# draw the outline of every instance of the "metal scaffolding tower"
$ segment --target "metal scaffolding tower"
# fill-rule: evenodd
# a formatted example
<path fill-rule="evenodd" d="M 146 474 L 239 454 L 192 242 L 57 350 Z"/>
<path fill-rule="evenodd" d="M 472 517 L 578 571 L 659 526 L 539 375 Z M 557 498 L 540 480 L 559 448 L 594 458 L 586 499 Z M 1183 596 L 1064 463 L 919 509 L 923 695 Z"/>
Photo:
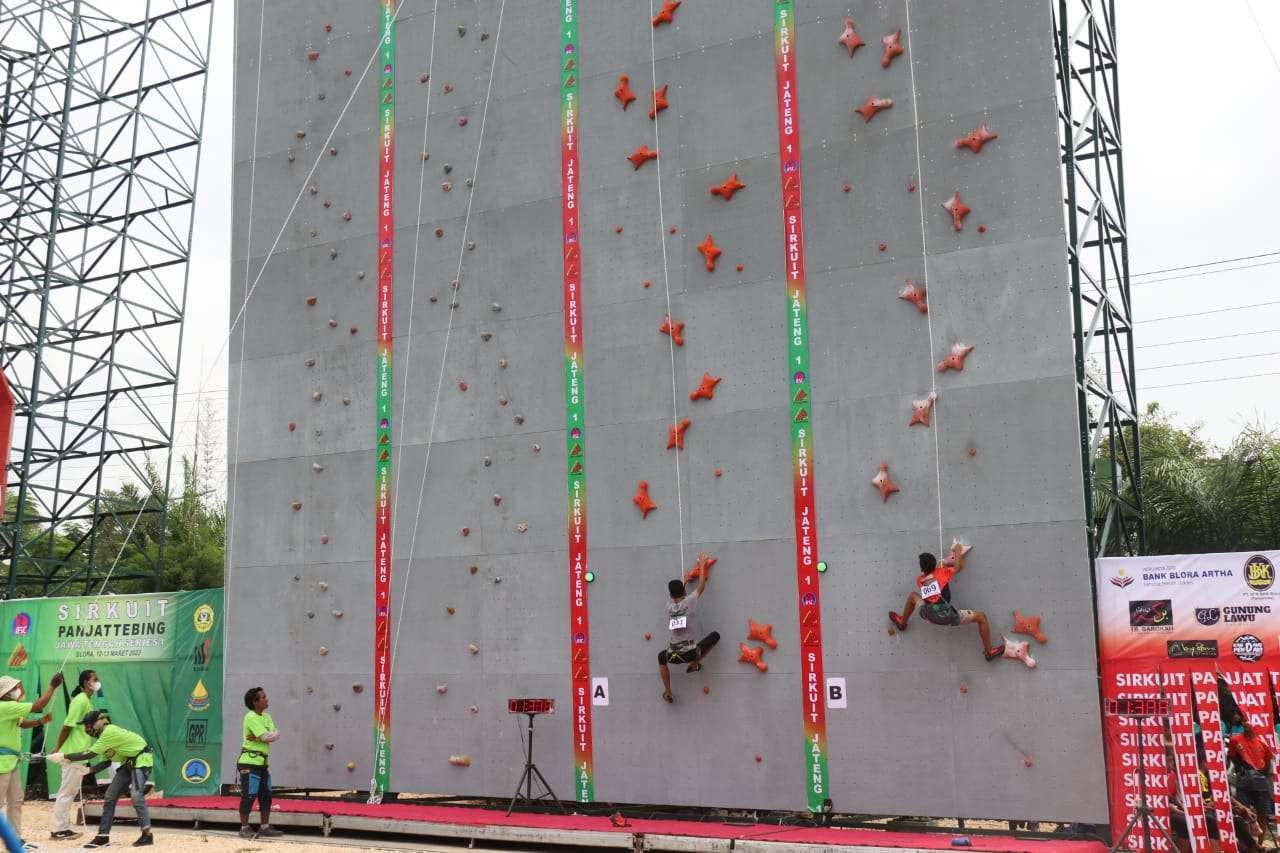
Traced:
<path fill-rule="evenodd" d="M 0 3 L 0 316 L 0 364 L 17 400 L 13 447 L 6 470 L 10 507 L 0 531 L 0 558 L 8 569 L 7 596 L 93 591 L 123 551 L 112 580 L 155 580 L 160 574 L 191 238 L 211 30 L 212 0 L 23 0 Z"/>
<path fill-rule="evenodd" d="M 1078 400 L 1090 557 L 1145 553 L 1137 397 L 1120 122 L 1120 95 L 1116 51 L 1115 0 L 1058 0 L 1053 6 L 1059 98 L 1059 117 L 1073 314 Z"/>

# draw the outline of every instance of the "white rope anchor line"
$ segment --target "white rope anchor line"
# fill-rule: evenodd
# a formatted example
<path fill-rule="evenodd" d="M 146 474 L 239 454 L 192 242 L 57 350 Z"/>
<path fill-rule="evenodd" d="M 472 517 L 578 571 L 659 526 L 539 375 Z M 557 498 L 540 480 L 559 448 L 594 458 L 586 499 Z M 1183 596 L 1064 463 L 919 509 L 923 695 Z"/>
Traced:
<path fill-rule="evenodd" d="M 421 151 L 417 206 L 412 259 L 409 301 L 409 320 L 404 361 L 406 369 L 411 364 L 412 346 L 414 327 L 417 277 L 421 236 L 426 164 L 427 145 L 433 85 L 434 52 L 437 30 L 439 0 L 433 0 L 432 23 L 427 75 L 428 81 Z M 391 541 L 394 547 L 398 519 L 400 479 L 405 444 L 401 442 L 397 447 L 396 461 L 393 476 L 393 485 L 391 531 Z M 407 408 L 407 396 L 409 388 L 409 369 L 400 371 L 404 374 L 399 415 L 403 416 Z M 395 415 L 393 406 L 392 424 L 397 427 L 401 419 Z M 403 612 L 403 602 L 397 620 Z"/>
<path fill-rule="evenodd" d="M 441 358 L 440 367 L 433 403 L 418 499 L 411 536 L 400 605 L 392 640 L 388 678 L 394 683 L 394 669 L 405 600 L 413 566 L 413 555 L 420 523 L 442 387 L 446 366 L 446 358 L 457 309 L 457 298 L 461 291 L 461 275 L 476 186 L 479 182 L 478 170 L 500 43 L 506 0 L 501 1 L 494 41 L 490 70 L 482 112 L 479 137 L 471 173 L 472 179 L 462 231 L 455 280 L 459 282 L 458 288 L 452 291 L 449 316 Z"/>
<path fill-rule="evenodd" d="M 911 33 L 910 0 L 905 0 L 908 60 L 912 92 L 913 124 L 917 169 L 921 241 L 921 256 L 923 268 L 923 282 L 926 293 L 926 300 L 930 300 L 932 295 L 929 280 L 925 206 L 925 185 L 922 164 L 918 102 L 919 95 L 914 70 L 914 54 L 911 44 Z M 940 421 L 940 408 L 937 397 L 937 376 L 932 318 L 934 309 L 930 305 L 926 315 L 929 344 L 929 373 L 934 401 L 930 429 L 933 433 L 937 502 L 937 521 L 939 541 L 939 560 L 944 552 L 943 516 L 941 492 L 941 473 L 939 439 Z"/>
<path fill-rule="evenodd" d="M 671 323 L 675 322 L 672 312 L 669 279 L 669 269 L 666 242 L 667 236 L 665 223 L 662 187 L 661 155 L 655 159 L 657 187 L 659 226 L 658 236 L 662 254 L 664 289 L 667 313 Z M 677 503 L 677 518 L 679 541 L 679 576 L 683 577 L 685 569 L 685 543 L 683 525 L 682 490 L 680 468 L 680 448 L 673 448 Z M 677 387 L 675 360 L 675 328 L 668 336 L 673 407 L 672 430 L 678 430 L 679 417 L 678 410 L 679 397 Z M 653 92 L 657 93 L 655 29 L 650 23 L 650 42 L 651 76 Z M 651 106 L 654 110 L 654 151 L 660 151 L 659 132 L 660 117 L 655 105 L 656 97 L 651 96 Z M 655 14 L 654 0 L 649 0 L 650 21 Z"/>

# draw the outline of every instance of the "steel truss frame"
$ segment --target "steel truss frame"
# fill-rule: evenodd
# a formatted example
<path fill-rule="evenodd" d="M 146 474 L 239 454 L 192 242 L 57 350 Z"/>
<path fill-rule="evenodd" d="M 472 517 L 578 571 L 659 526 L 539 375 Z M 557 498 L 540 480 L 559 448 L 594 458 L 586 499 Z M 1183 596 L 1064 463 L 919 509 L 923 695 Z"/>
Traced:
<path fill-rule="evenodd" d="M 1073 333 L 1089 554 L 1091 562 L 1101 556 L 1146 553 L 1142 494 L 1137 395 L 1120 121 L 1120 93 L 1116 53 L 1115 0 L 1056 0 L 1053 5 L 1060 133 L 1073 316 Z"/>
<path fill-rule="evenodd" d="M 7 596 L 94 590 L 130 540 L 137 550 L 112 579 L 156 581 L 160 576 L 193 218 L 212 23 L 212 0 L 11 0 L 0 4 L 0 299 L 0 364 L 17 398 L 13 446 L 6 468 L 13 517 L 0 527 L 0 558 L 8 568 Z M 125 482 L 139 487 L 134 497 L 117 494 Z"/>

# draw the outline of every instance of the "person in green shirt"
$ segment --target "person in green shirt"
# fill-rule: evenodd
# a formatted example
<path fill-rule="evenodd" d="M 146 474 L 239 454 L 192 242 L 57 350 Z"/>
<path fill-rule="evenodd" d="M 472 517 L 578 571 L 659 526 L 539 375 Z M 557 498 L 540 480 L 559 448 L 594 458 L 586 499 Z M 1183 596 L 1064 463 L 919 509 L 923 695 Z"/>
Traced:
<path fill-rule="evenodd" d="M 145 787 L 154 764 L 150 748 L 142 736 L 112 723 L 106 711 L 93 710 L 84 715 L 82 725 L 87 734 L 96 739 L 88 749 L 75 753 L 51 753 L 46 759 L 61 764 L 99 759 L 98 763 L 91 765 L 88 772 L 95 774 L 117 761 L 118 767 L 106 791 L 97 834 L 84 848 L 92 849 L 110 846 L 109 836 L 118 800 L 126 790 L 131 790 L 131 799 L 140 825 L 141 836 L 131 845 L 137 847 L 154 845 L 149 812 L 145 800 Z"/>
<path fill-rule="evenodd" d="M 240 833 L 241 838 L 252 838 L 256 835 L 248 823 L 254 800 L 258 801 L 261 820 L 256 836 L 269 838 L 282 836 L 282 832 L 269 825 L 272 798 L 268 763 L 271 744 L 278 740 L 280 734 L 267 710 L 269 705 L 267 694 L 262 687 L 253 687 L 245 693 L 244 702 L 247 709 L 242 726 L 242 750 L 236 763 L 242 793 L 239 812 L 241 823 Z"/>
<path fill-rule="evenodd" d="M 93 741 L 82 725 L 83 717 L 93 709 L 91 697 L 102 688 L 95 670 L 88 669 L 81 672 L 55 745 L 54 752 L 77 753 L 89 749 Z M 72 806 L 80 792 L 83 779 L 88 773 L 87 765 L 67 763 L 61 767 L 61 781 L 54 803 L 50 838 L 54 840 L 75 840 L 82 834 L 71 829 L 71 816 Z"/>
<path fill-rule="evenodd" d="M 24 690 L 20 680 L 11 676 L 0 677 L 0 804 L 16 834 L 21 837 L 21 822 L 24 793 L 19 765 L 22 746 L 20 728 L 33 728 L 48 721 L 48 717 L 37 720 L 27 720 L 29 714 L 41 712 L 52 698 L 57 687 L 61 685 L 63 680 L 60 673 L 55 673 L 44 693 L 34 702 L 26 702 Z"/>

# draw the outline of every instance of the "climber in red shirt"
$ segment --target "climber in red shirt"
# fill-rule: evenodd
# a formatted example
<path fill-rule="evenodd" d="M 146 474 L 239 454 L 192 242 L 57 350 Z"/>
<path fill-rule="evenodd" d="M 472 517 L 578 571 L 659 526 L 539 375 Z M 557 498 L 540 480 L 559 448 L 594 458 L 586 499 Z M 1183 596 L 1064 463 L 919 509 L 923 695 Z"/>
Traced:
<path fill-rule="evenodd" d="M 938 566 L 936 556 L 927 552 L 919 555 L 918 560 L 921 572 L 916 579 L 916 589 L 908 595 L 901 615 L 891 611 L 888 618 L 899 631 L 906 631 L 909 626 L 909 618 L 919 605 L 921 618 L 935 625 L 954 626 L 977 623 L 986 661 L 992 661 L 1002 657 L 1005 648 L 1003 643 L 992 647 L 988 618 L 982 611 L 958 609 L 951 604 L 950 584 L 954 576 L 964 568 L 964 547 L 958 543 L 951 550 L 952 566 Z"/>

